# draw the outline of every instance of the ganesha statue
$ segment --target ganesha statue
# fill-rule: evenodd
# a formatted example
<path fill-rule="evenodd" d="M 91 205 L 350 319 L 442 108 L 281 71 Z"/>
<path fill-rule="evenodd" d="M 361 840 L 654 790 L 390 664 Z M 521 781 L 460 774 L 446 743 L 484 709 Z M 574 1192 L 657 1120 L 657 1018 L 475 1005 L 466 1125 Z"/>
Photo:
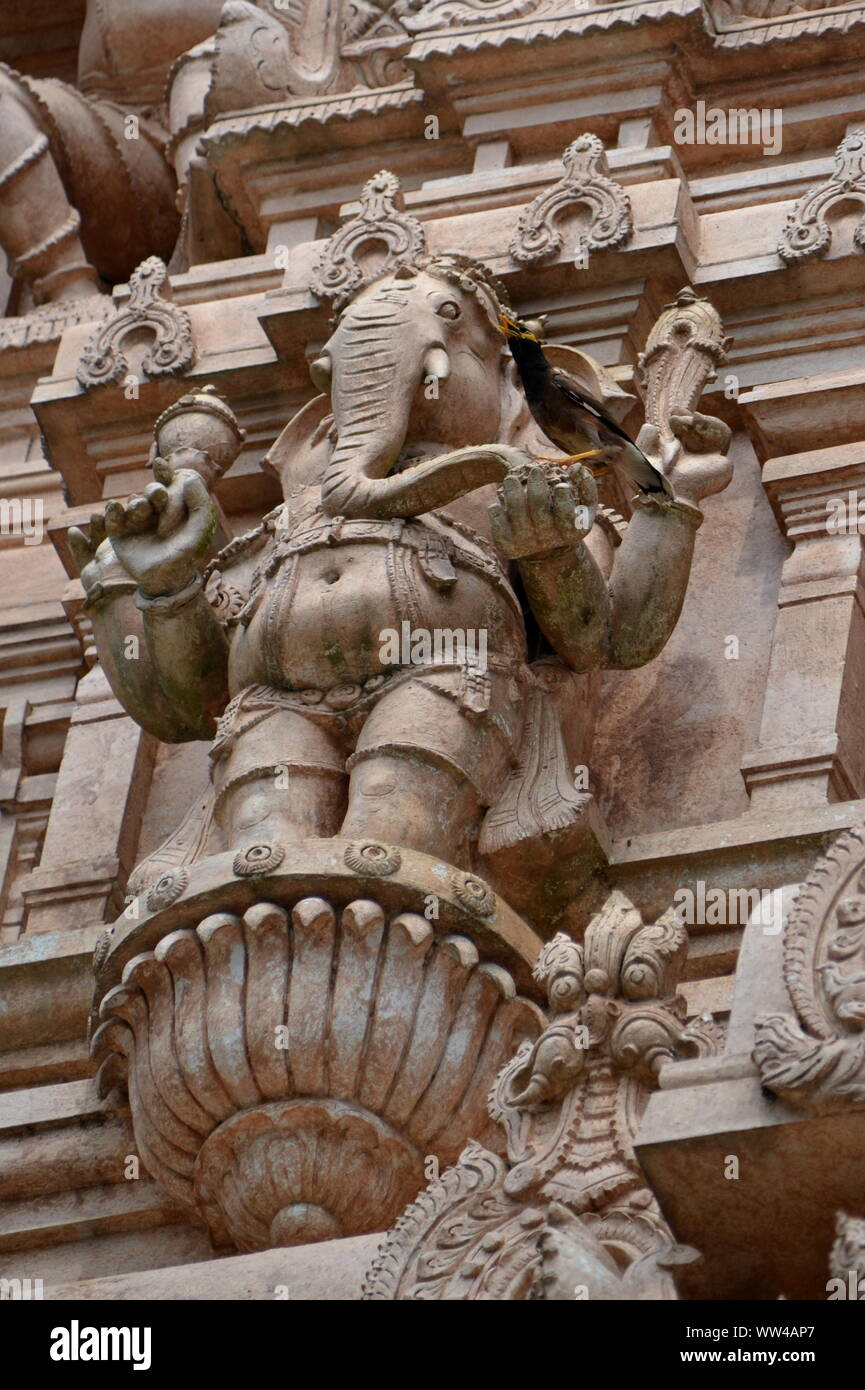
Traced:
<path fill-rule="evenodd" d="M 130 883 L 133 904 L 100 947 L 95 1045 L 109 1084 L 126 1076 L 143 1157 L 175 1197 L 206 1220 L 216 1239 L 247 1248 L 383 1227 L 420 1188 L 424 1152 L 448 1161 L 489 1122 L 483 1103 L 497 1067 L 543 1027 L 530 968 L 552 923 L 521 916 L 521 886 L 531 886 L 550 840 L 576 854 L 592 800 L 572 770 L 588 758 L 598 671 L 647 663 L 666 643 L 684 602 L 702 497 L 727 485 L 726 426 L 693 411 L 711 367 L 710 307 L 687 291 L 665 313 L 646 352 L 650 410 L 644 437 L 673 490 L 635 502 L 628 522 L 600 499 L 592 473 L 547 459 L 551 447 L 532 419 L 499 328 L 507 293 L 482 264 L 445 253 L 388 269 L 354 293 L 310 370 L 319 393 L 286 425 L 264 463 L 280 480 L 284 500 L 254 529 L 211 556 L 217 518 L 210 487 L 239 449 L 241 434 L 227 404 L 214 391 L 192 391 L 157 421 L 153 481 L 139 497 L 111 502 L 90 535 L 73 535 L 99 652 L 116 696 L 139 722 L 163 741 L 210 740 L 211 785 L 190 813 L 197 827 L 138 867 Z M 339 1208 L 340 1184 L 295 1158 L 300 1132 L 332 1147 L 354 1125 L 366 1126 L 362 1147 L 379 1155 L 381 1201 Z M 188 970 L 206 971 L 207 1060 L 188 1043 L 189 1022 L 159 1023 L 161 1009 L 192 1007 L 176 979 Z M 613 405 L 624 393 L 598 363 L 562 347 L 590 389 Z M 284 1146 L 254 1213 L 247 1185 L 266 1145 Z M 260 1058 L 262 1016 L 287 1029 L 287 1059 Z M 235 944 L 245 963 L 245 984 L 213 984 Z M 227 1015 L 247 1039 L 241 1058 L 224 1042 Z M 140 662 L 121 658 L 128 633 L 141 633 Z M 330 1060 L 310 1072 L 310 1037 Z M 311 972 L 315 951 L 333 952 Z M 175 1070 L 162 1081 L 167 1052 Z"/>

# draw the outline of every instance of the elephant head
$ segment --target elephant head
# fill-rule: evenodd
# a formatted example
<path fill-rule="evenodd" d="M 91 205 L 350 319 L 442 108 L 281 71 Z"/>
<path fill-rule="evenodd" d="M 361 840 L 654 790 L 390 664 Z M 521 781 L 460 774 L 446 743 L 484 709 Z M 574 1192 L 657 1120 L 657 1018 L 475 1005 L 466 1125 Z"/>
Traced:
<path fill-rule="evenodd" d="M 497 321 L 500 304 L 494 280 L 485 268 L 465 258 L 452 255 L 429 258 L 417 268 L 403 266 L 366 287 L 344 310 L 333 334 L 311 369 L 316 386 L 330 392 L 337 438 L 322 484 L 322 506 L 329 515 L 380 517 L 419 515 L 487 483 L 500 480 L 521 455 L 509 448 L 521 402 L 509 374 Z"/>

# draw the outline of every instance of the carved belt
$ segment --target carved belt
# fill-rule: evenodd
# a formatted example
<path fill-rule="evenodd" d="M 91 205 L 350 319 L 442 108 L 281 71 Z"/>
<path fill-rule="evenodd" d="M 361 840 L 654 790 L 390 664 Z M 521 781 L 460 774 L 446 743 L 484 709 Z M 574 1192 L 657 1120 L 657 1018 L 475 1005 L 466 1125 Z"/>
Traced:
<path fill-rule="evenodd" d="M 287 563 L 292 576 L 280 586 L 293 593 L 297 560 L 300 556 L 348 541 L 387 543 L 390 558 L 389 571 L 396 569 L 393 559 L 395 552 L 408 550 L 416 553 L 420 573 L 431 586 L 440 591 L 448 591 L 458 580 L 455 566 L 483 575 L 497 587 L 521 622 L 523 618 L 521 607 L 497 555 L 480 537 L 471 537 L 477 549 L 468 549 L 451 538 L 420 523 L 401 519 L 383 521 L 335 517 L 326 522 L 277 541 L 263 565 L 254 575 L 247 600 L 238 614 L 229 620 L 229 625 L 248 625 L 264 596 L 264 583 L 273 579 Z M 401 615 L 413 622 L 420 622 L 420 614 L 412 611 L 413 606 L 408 598 L 397 605 Z M 391 587 L 411 589 L 408 577 L 400 585 L 391 573 Z M 282 614 L 286 605 L 280 604 Z"/>

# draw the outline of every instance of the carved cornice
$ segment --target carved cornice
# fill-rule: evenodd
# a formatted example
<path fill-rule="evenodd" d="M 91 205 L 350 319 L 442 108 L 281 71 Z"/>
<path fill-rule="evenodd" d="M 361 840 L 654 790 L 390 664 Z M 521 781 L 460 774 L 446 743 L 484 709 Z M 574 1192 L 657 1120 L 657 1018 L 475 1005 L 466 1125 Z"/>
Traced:
<path fill-rule="evenodd" d="M 839 203 L 850 200 L 865 204 L 865 128 L 849 133 L 837 148 L 833 173 L 826 181 L 813 187 L 800 197 L 789 214 L 778 247 L 779 256 L 788 264 L 794 264 L 807 258 L 826 254 L 831 247 L 832 233 L 826 215 Z M 858 251 L 865 251 L 865 213 L 853 232 L 853 244 Z"/>
<path fill-rule="evenodd" d="M 603 145 L 597 136 L 588 133 L 580 136 L 565 149 L 561 159 L 566 173 L 553 187 L 540 194 L 524 208 L 509 248 L 510 257 L 524 265 L 546 260 L 561 251 L 563 238 L 556 224 L 566 211 L 580 205 L 588 208 L 590 217 L 580 236 L 580 246 L 587 252 L 616 248 L 627 241 L 633 233 L 630 200 L 623 188 L 612 179 Z"/>
<path fill-rule="evenodd" d="M 811 1110 L 837 1109 L 843 1105 L 865 1105 L 865 826 L 856 826 L 842 834 L 814 867 L 796 901 L 784 930 L 783 977 L 795 1014 L 767 1014 L 756 1020 L 754 1057 L 764 1086 L 794 1105 Z"/>
<path fill-rule="evenodd" d="M 0 352 L 13 348 L 22 348 L 39 343 L 49 343 L 58 341 L 69 327 L 103 320 L 114 308 L 112 299 L 106 295 L 95 295 L 82 299 L 61 301 L 44 305 L 17 317 L 0 318 Z"/>
<path fill-rule="evenodd" d="M 694 16 L 701 21 L 703 13 L 701 0 L 650 0 L 641 4 L 616 4 L 578 12 L 565 0 L 549 13 L 532 15 L 497 25 L 484 26 L 478 21 L 474 27 L 428 35 L 420 34 L 406 56 L 413 67 L 430 56 L 449 56 L 480 51 L 485 48 L 500 48 L 515 44 L 527 47 L 540 40 L 553 40 L 570 36 L 579 37 L 623 27 L 635 27 L 642 21 L 660 23 L 670 19 Z"/>
<path fill-rule="evenodd" d="M 792 5 L 789 13 L 773 15 L 762 20 L 743 13 L 739 19 L 731 15 L 729 6 L 710 1 L 710 11 L 715 32 L 715 46 L 721 48 L 762 47 L 770 43 L 788 42 L 804 37 L 820 37 L 832 34 L 842 35 L 865 24 L 865 5 L 860 3 L 833 6 L 827 5 L 808 10 Z"/>

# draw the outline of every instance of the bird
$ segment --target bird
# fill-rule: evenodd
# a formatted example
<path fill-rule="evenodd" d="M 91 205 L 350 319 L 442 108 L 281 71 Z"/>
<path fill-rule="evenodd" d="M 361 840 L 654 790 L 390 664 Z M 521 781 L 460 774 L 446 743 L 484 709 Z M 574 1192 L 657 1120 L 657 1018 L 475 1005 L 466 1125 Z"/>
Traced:
<path fill-rule="evenodd" d="M 599 402 L 586 392 L 568 372 L 552 366 L 545 356 L 540 337 L 531 324 L 501 312 L 498 325 L 510 348 L 532 416 L 548 439 L 566 454 L 567 458 L 545 460 L 569 466 L 584 460 L 595 478 L 605 476 L 611 469 L 618 470 L 643 494 L 675 498 L 672 486 Z"/>

